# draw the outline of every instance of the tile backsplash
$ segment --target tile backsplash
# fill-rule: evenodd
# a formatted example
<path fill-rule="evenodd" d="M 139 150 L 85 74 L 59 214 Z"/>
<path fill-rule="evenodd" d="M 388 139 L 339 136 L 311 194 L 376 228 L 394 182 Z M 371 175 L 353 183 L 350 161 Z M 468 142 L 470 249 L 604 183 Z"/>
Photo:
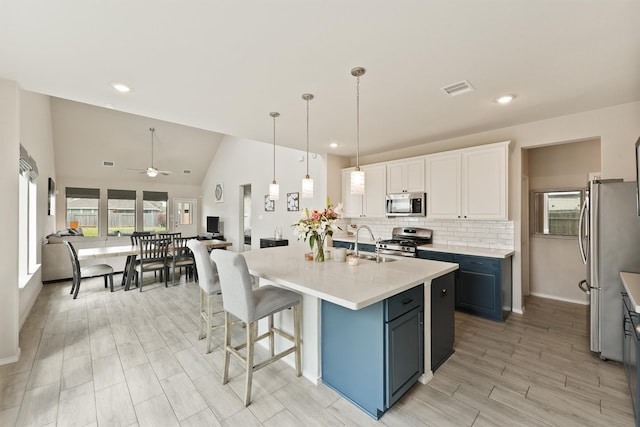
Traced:
<path fill-rule="evenodd" d="M 401 226 L 429 228 L 433 230 L 433 243 L 497 249 L 514 249 L 514 226 L 513 221 L 450 220 L 434 220 L 418 217 L 408 217 L 406 218 L 379 218 L 375 219 L 365 218 L 348 218 L 342 219 L 337 223 L 343 231 L 349 230 L 355 231 L 350 225 L 368 225 L 373 231 L 375 238 L 391 239 L 392 228 Z"/>

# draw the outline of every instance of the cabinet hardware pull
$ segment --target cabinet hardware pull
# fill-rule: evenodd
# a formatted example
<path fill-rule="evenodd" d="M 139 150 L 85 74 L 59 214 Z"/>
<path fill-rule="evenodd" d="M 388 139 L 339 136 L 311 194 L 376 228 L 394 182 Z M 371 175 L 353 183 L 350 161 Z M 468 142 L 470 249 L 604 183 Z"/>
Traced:
<path fill-rule="evenodd" d="M 441 296 L 446 296 L 447 292 L 447 289 L 442 289 L 441 294 L 443 295 Z"/>
<path fill-rule="evenodd" d="M 475 261 L 471 261 L 472 264 L 479 265 L 483 265 L 483 262 Z"/>
<path fill-rule="evenodd" d="M 413 302 L 413 298 L 409 298 L 402 301 L 403 305 L 406 305 L 412 302 Z"/>

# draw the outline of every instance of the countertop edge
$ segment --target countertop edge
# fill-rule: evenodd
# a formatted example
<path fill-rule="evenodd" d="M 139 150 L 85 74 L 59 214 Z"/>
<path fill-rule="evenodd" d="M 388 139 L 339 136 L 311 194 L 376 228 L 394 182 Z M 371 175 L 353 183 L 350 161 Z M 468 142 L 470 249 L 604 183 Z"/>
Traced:
<path fill-rule="evenodd" d="M 630 301 L 634 308 L 637 313 L 640 313 L 640 307 L 636 301 L 640 301 L 640 273 L 620 272 L 620 276 L 624 287 L 626 291 Z"/>

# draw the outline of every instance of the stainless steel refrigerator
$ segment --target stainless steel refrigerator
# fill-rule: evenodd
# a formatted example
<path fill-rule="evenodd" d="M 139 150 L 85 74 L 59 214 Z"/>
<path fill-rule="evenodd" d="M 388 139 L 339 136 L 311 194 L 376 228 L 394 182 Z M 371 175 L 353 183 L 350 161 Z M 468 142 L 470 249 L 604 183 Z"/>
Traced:
<path fill-rule="evenodd" d="M 622 361 L 622 311 L 621 294 L 623 286 L 619 275 L 620 271 L 640 272 L 640 220 L 636 203 L 636 183 L 619 180 L 594 180 L 589 183 L 588 193 L 581 211 L 579 245 L 583 261 L 587 267 L 587 278 L 577 285 L 589 295 L 590 307 L 589 312 L 590 322 L 590 351 L 599 352 L 601 358 Z"/>

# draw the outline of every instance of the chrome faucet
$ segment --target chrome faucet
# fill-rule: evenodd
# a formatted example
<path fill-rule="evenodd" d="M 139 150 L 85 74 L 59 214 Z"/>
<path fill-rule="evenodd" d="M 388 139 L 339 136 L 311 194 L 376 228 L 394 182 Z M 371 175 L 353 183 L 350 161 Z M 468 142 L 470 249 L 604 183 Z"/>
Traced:
<path fill-rule="evenodd" d="M 369 231 L 371 238 L 371 240 L 375 242 L 375 238 L 372 231 L 370 227 L 366 225 L 361 225 L 357 227 L 355 234 L 355 255 L 359 257 L 358 239 L 359 231 L 364 228 L 365 229 Z"/>

